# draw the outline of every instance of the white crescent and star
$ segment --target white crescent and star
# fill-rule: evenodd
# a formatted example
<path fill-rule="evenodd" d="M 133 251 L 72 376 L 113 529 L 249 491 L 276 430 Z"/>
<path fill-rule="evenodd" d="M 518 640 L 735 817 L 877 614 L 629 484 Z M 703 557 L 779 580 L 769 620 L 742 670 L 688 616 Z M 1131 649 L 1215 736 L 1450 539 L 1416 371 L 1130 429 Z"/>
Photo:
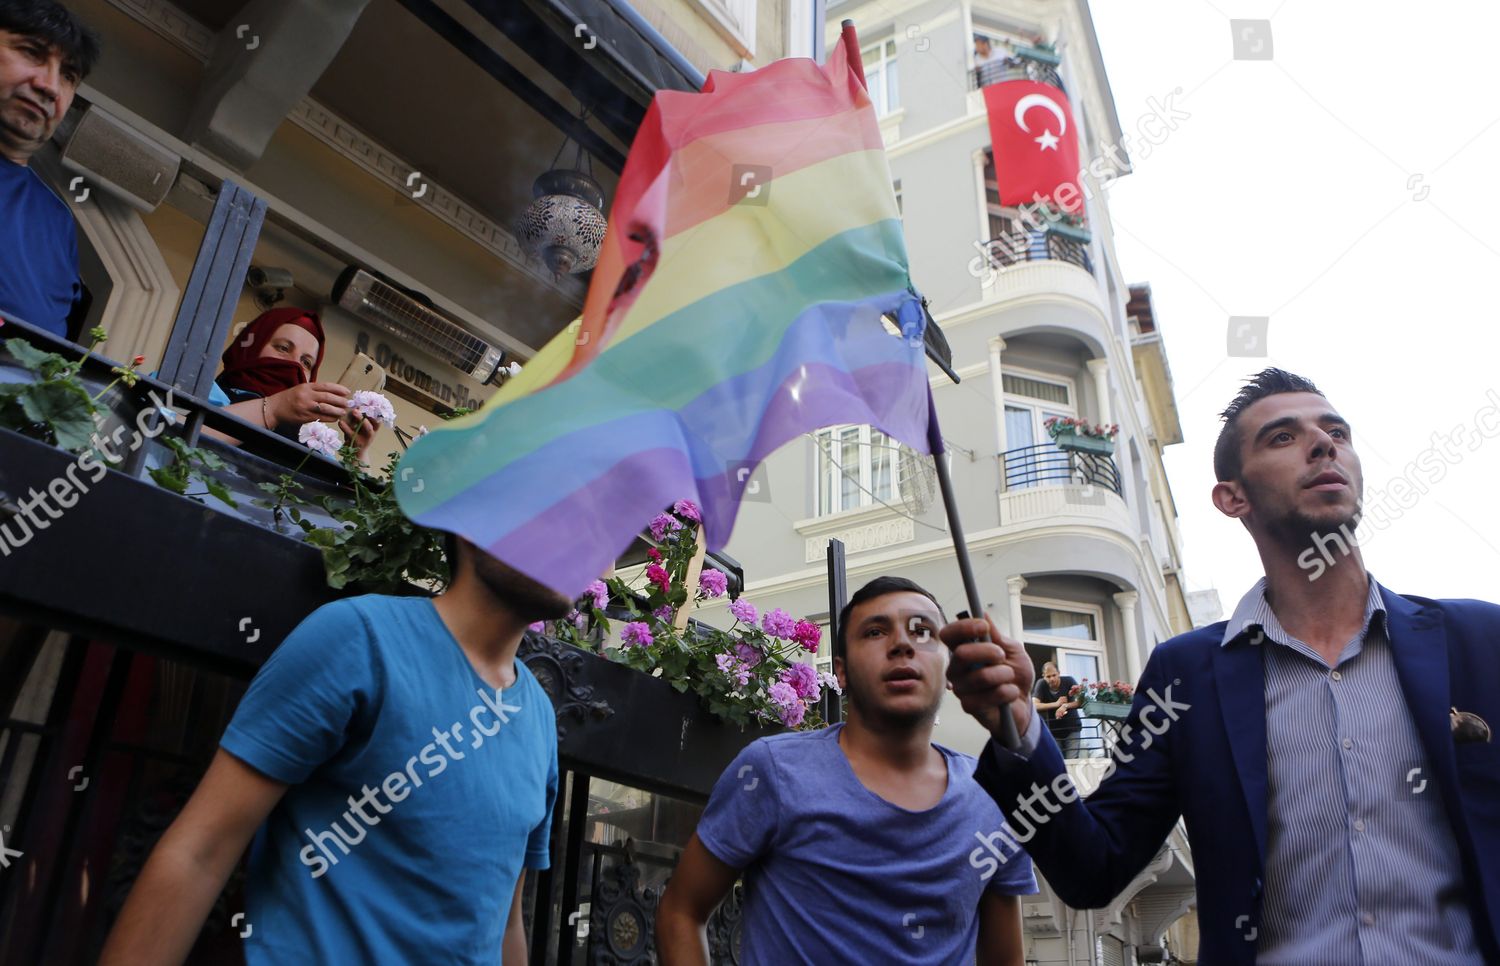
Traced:
<path fill-rule="evenodd" d="M 1031 132 L 1025 121 L 1025 112 L 1034 107 L 1041 107 L 1049 111 L 1057 120 L 1060 130 L 1056 135 L 1048 129 L 1034 139 L 1040 146 L 1040 150 L 1057 150 L 1060 134 L 1066 133 L 1066 115 L 1056 101 L 1044 95 L 1033 93 L 1018 99 L 1014 109 L 1014 118 L 1017 125 L 1023 132 Z"/>

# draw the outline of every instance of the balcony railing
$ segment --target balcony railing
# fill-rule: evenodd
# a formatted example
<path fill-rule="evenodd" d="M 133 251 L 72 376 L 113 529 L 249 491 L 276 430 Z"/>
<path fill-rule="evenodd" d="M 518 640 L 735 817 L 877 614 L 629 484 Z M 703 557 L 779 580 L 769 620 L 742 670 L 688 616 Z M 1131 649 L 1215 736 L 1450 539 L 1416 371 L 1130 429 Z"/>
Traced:
<path fill-rule="evenodd" d="M 1097 485 L 1122 497 L 1120 475 L 1111 455 L 1064 451 L 1049 442 L 1031 446 L 1008 450 L 1004 453 L 1005 485 L 1008 490 L 1050 484 Z"/>
<path fill-rule="evenodd" d="M 1042 227 L 1032 228 L 1018 221 L 1003 233 L 984 242 L 983 247 L 991 265 L 999 270 L 1030 262 L 1045 261 L 1059 261 L 1071 264 L 1093 274 L 1089 243 Z"/>
<path fill-rule="evenodd" d="M 1011 80 L 1031 80 L 1053 86 L 1067 93 L 1056 66 L 1028 57 L 1011 57 L 978 65 L 969 71 L 969 90 L 978 90 L 990 85 Z"/>

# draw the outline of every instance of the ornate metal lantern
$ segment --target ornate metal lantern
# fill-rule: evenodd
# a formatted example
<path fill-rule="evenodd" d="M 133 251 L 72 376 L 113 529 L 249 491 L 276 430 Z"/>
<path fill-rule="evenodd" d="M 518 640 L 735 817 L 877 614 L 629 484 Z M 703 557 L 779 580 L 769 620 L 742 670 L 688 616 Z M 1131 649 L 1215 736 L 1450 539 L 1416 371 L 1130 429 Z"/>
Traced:
<path fill-rule="evenodd" d="M 567 144 L 566 138 L 550 169 L 536 179 L 533 186 L 534 201 L 517 217 L 516 235 L 529 253 L 541 259 L 555 275 L 578 273 L 591 269 L 596 263 L 606 231 L 603 189 L 591 175 L 591 162 L 579 144 L 572 169 L 557 168 L 556 164 Z"/>

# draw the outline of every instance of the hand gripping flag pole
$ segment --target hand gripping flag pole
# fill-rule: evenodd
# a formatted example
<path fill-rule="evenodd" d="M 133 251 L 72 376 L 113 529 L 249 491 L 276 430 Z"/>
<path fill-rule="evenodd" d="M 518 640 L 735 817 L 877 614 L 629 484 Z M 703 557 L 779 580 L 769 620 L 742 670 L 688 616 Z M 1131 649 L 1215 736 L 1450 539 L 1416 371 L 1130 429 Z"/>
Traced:
<path fill-rule="evenodd" d="M 939 490 L 943 503 L 970 614 L 983 617 L 985 611 L 974 574 L 953 488 L 942 437 L 938 426 L 935 404 L 931 404 L 929 439 Z M 841 23 L 844 46 L 849 53 L 851 66 L 863 84 L 864 75 L 860 50 L 853 21 L 846 19 Z M 1009 706 L 1001 709 L 999 739 L 1008 751 L 1017 751 L 1021 745 Z M 955 382 L 959 381 L 949 362 L 941 358 L 934 350 L 934 339 L 926 339 L 927 353 Z M 936 326 L 924 303 L 923 312 L 926 318 L 926 330 L 931 332 Z"/>

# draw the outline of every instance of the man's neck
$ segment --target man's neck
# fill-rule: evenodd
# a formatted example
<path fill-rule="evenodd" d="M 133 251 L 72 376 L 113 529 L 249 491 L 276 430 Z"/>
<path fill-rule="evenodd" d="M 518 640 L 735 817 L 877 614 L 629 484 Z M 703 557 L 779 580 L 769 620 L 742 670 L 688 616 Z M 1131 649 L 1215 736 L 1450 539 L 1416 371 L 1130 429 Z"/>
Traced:
<path fill-rule="evenodd" d="M 495 597 L 481 581 L 471 573 L 459 575 L 444 593 L 435 598 L 433 603 L 439 615 L 478 673 L 489 685 L 500 688 L 508 687 L 516 681 L 514 659 L 526 626 L 510 607 Z"/>
<path fill-rule="evenodd" d="M 1319 571 L 1311 571 L 1297 563 L 1299 554 L 1269 551 L 1263 546 L 1261 554 L 1266 576 L 1266 597 L 1278 621 L 1289 634 L 1313 648 L 1332 666 L 1343 648 L 1362 628 L 1369 591 L 1369 578 L 1358 547 L 1350 545 L 1348 552 L 1334 557 L 1334 562 Z"/>
<path fill-rule="evenodd" d="M 918 771 L 930 765 L 934 751 L 931 741 L 933 722 L 929 720 L 915 726 L 895 726 L 867 720 L 855 711 L 845 722 L 840 738 L 845 753 L 850 757 L 872 762 L 895 771 Z"/>

